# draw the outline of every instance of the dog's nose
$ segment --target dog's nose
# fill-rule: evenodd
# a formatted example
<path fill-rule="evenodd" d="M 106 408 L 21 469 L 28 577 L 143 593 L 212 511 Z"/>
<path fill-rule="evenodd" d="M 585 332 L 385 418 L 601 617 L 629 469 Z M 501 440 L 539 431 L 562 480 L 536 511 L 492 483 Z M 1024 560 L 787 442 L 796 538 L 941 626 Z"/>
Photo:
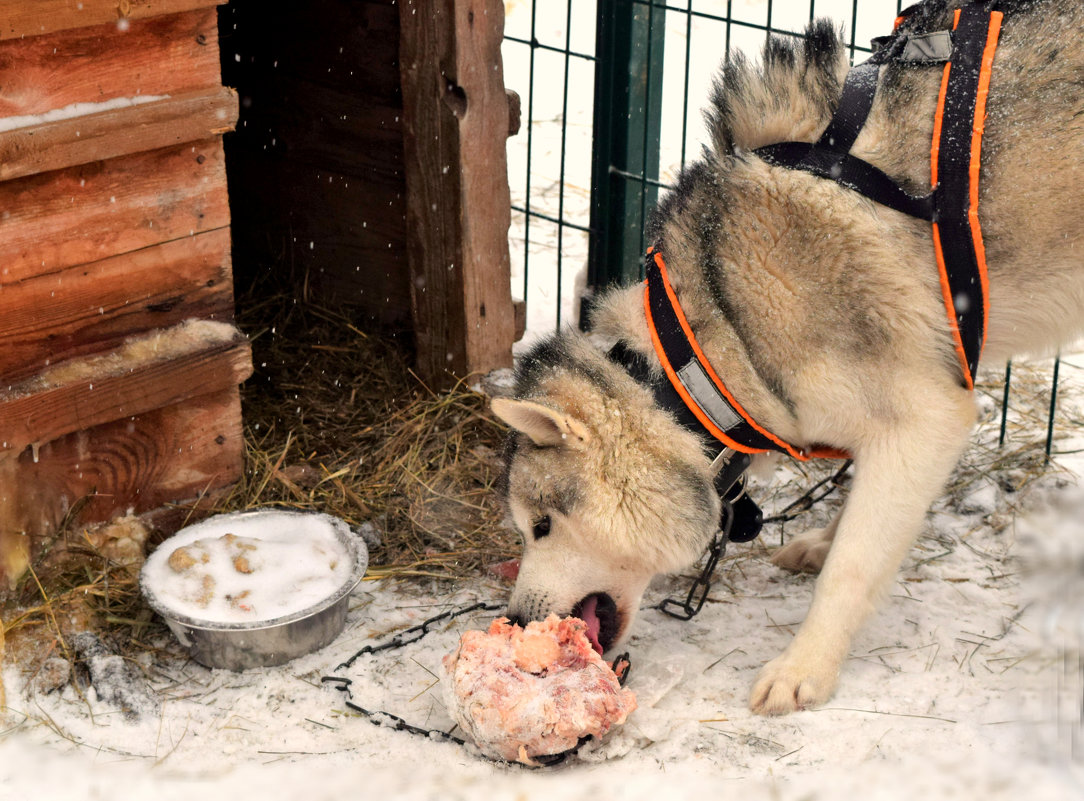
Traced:
<path fill-rule="evenodd" d="M 509 609 L 504 616 L 508 618 L 510 625 L 516 625 L 524 628 L 528 622 L 526 618 L 521 615 L 513 613 Z"/>

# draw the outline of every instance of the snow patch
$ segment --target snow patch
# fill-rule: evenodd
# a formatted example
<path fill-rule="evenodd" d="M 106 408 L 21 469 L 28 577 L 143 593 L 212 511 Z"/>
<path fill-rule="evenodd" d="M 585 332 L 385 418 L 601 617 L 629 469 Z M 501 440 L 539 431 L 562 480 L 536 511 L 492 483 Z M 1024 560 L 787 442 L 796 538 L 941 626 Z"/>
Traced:
<path fill-rule="evenodd" d="M 45 124 L 158 101 L 168 99 L 169 95 L 139 95 L 131 97 L 122 97 L 96 102 L 79 102 L 36 114 L 11 116 L 0 118 L 0 133 L 23 128 L 37 127 Z"/>

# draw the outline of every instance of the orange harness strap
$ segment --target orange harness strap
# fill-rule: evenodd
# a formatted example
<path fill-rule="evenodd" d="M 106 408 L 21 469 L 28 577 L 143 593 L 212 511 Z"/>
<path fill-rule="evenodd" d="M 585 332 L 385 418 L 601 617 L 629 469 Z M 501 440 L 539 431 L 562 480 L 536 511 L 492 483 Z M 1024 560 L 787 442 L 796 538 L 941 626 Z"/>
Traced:
<path fill-rule="evenodd" d="M 669 382 L 684 404 L 707 434 L 727 447 L 743 453 L 779 451 L 803 461 L 814 457 L 847 458 L 849 454 L 830 448 L 804 449 L 793 446 L 755 422 L 728 390 L 704 354 L 686 318 L 669 280 L 663 256 L 652 248 L 648 251 L 644 297 L 644 307 L 652 342 Z"/>
<path fill-rule="evenodd" d="M 931 186 L 937 197 L 947 199 L 938 203 L 938 214 L 932 223 L 934 247 L 944 303 L 966 388 L 972 389 L 983 346 L 988 319 L 989 295 L 986 259 L 978 213 L 981 145 L 992 66 L 1003 15 L 972 5 L 956 11 L 953 28 L 957 41 L 974 44 L 954 47 L 952 60 L 945 64 L 935 117 L 931 153 Z M 946 115 L 946 106 L 954 112 Z"/>

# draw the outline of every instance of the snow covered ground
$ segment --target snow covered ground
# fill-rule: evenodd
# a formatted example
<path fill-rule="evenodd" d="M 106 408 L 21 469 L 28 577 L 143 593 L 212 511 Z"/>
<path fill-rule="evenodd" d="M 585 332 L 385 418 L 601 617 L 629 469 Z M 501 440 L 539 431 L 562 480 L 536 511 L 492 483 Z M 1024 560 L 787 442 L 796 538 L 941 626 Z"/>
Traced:
<path fill-rule="evenodd" d="M 937 504 L 886 605 L 857 638 L 834 699 L 825 708 L 774 719 L 752 716 L 745 695 L 759 667 L 783 647 L 806 610 L 814 579 L 782 573 L 767 563 L 765 545 L 779 541 L 778 525 L 752 546 L 732 546 L 702 614 L 685 624 L 646 607 L 687 587 L 687 577 L 664 578 L 653 584 L 629 647 L 633 664 L 629 682 L 641 705 L 624 727 L 559 766 L 538 770 L 492 763 L 463 747 L 373 725 L 347 711 L 339 692 L 319 680 L 326 674 L 351 678 L 354 703 L 395 714 L 423 728 L 448 728 L 437 679 L 441 656 L 453 649 L 462 630 L 486 626 L 491 613 L 462 618 L 401 649 L 361 657 L 349 670 L 337 667 L 358 650 L 439 612 L 477 600 L 504 600 L 509 587 L 494 578 L 456 587 L 365 581 L 354 595 L 345 633 L 326 649 L 281 667 L 240 672 L 211 671 L 179 658 L 143 664 L 161 704 L 131 723 L 89 693 L 39 694 L 14 665 L 4 671 L 10 708 L 0 730 L 0 797 L 16 799 L 87 799 L 124 797 L 174 799 L 394 797 L 407 799 L 564 798 L 654 798 L 725 792 L 751 799 L 832 799 L 862 792 L 864 798 L 994 798 L 1063 799 L 1084 796 L 1084 730 L 1081 726 L 1084 496 L 1077 482 L 1084 473 L 1084 358 L 1063 361 L 1056 464 L 1024 489 L 1016 489 L 1033 467 L 1018 459 L 999 471 L 987 471 L 997 447 L 997 403 L 981 394 L 985 419 L 961 468 L 960 488 Z M 1005 452 L 1021 448 L 1041 458 L 1042 428 L 1014 418 Z M 793 480 L 785 492 L 757 489 L 769 514 L 810 483 L 783 464 L 774 482 Z M 831 513 L 832 500 L 787 527 L 787 536 Z"/>
<path fill-rule="evenodd" d="M 538 770 L 492 763 L 461 746 L 376 726 L 348 712 L 338 691 L 320 681 L 325 674 L 349 677 L 355 703 L 390 712 L 426 729 L 449 726 L 437 681 L 441 656 L 453 649 L 462 630 L 486 626 L 489 614 L 463 618 L 402 649 L 360 658 L 349 670 L 336 667 L 358 650 L 438 613 L 473 601 L 506 599 L 509 585 L 488 577 L 466 586 L 365 581 L 354 594 L 345 632 L 324 650 L 280 667 L 237 673 L 207 670 L 180 657 L 142 665 L 161 704 L 132 723 L 90 694 L 39 693 L 15 665 L 4 668 L 9 708 L 0 719 L 0 799 L 284 799 L 399 798 L 403 799 L 578 798 L 651 799 L 725 794 L 748 799 L 972 799 L 1084 799 L 1084 656 L 1084 490 L 1084 355 L 1063 363 L 1056 464 L 1024 489 L 1021 458 L 996 471 L 996 403 L 983 395 L 984 421 L 961 469 L 963 488 L 936 505 L 885 606 L 856 639 L 837 694 L 825 708 L 770 720 L 750 714 L 746 696 L 759 667 L 784 647 L 808 605 L 814 578 L 784 574 L 767 563 L 766 546 L 779 543 L 780 527 L 770 526 L 759 543 L 731 547 L 702 614 L 684 624 L 647 607 L 686 588 L 688 577 L 663 578 L 651 587 L 631 642 L 631 686 L 641 705 L 624 727 L 557 767 Z M 1045 417 L 1021 421 L 1016 414 L 1006 449 L 1040 453 Z M 777 511 L 812 481 L 783 465 L 775 480 L 791 482 L 782 494 L 760 489 L 766 512 Z M 830 515 L 833 499 L 786 527 L 786 537 Z M 586 258 L 586 244 L 565 240 L 567 264 L 574 275 Z M 532 225 L 532 248 L 552 252 L 557 242 Z M 565 198 L 586 215 L 586 185 Z M 540 158 L 534 186 L 556 178 Z M 509 2 L 510 20 L 522 26 L 524 3 Z M 859 41 L 881 32 L 896 3 L 891 7 Z M 581 143 L 590 137 L 581 112 L 573 130 Z M 808 15 L 809 2 L 776 0 L 774 10 L 792 5 Z M 753 14 L 759 3 L 735 0 L 736 12 Z M 562 22 L 545 19 L 563 44 Z M 553 125 L 536 133 L 536 143 L 553 136 Z M 526 166 L 513 151 L 511 169 Z"/>

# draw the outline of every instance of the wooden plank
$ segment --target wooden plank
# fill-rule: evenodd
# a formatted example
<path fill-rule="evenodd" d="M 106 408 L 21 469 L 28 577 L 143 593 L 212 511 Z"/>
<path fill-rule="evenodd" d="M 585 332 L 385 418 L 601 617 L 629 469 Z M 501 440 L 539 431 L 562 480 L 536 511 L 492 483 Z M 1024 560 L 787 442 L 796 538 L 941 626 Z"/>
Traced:
<path fill-rule="evenodd" d="M 229 147 L 239 147 L 320 167 L 337 174 L 386 181 L 393 178 L 400 187 L 405 187 L 402 151 L 402 108 L 374 102 L 363 94 L 338 90 L 305 80 L 283 77 L 275 72 L 244 91 L 251 102 L 245 112 L 246 123 L 231 139 Z"/>
<path fill-rule="evenodd" d="M 76 502 L 91 495 L 73 522 L 80 526 L 130 512 L 138 514 L 172 503 L 213 494 L 239 479 L 242 468 L 242 424 L 238 387 L 232 386 L 202 393 L 180 403 L 72 433 L 36 447 L 0 453 L 0 599 L 46 542 Z"/>
<path fill-rule="evenodd" d="M 221 4 L 226 0 L 79 0 L 0 0 L 0 40 L 38 36 L 56 31 L 100 25 L 109 23 L 115 26 L 123 19 L 131 23 L 149 17 L 186 11 Z"/>
<path fill-rule="evenodd" d="M 233 130 L 238 114 L 237 92 L 225 87 L 214 87 L 159 100 L 71 118 L 0 131 L 0 182 L 38 173 L 209 138 Z"/>
<path fill-rule="evenodd" d="M 223 82 L 246 91 L 263 83 L 271 75 L 314 83 L 387 105 L 402 107 L 398 62 L 399 10 L 391 0 L 372 1 L 312 0 L 302 3 L 269 3 L 264 0 L 233 0 L 224 10 L 221 30 L 223 59 Z"/>
<path fill-rule="evenodd" d="M 229 214 L 222 144 L 218 138 L 21 178 L 0 184 L 0 286 L 39 275 L 58 273 L 66 268 L 229 225 Z"/>
<path fill-rule="evenodd" d="M 0 293 L 0 340 L 6 344 L 0 351 L 0 385 L 10 385 L 62 360 L 101 352 L 119 346 L 124 339 L 153 329 L 169 327 L 194 318 L 228 321 L 233 320 L 233 303 L 229 229 L 224 228 L 61 271 L 7 285 Z"/>
<path fill-rule="evenodd" d="M 61 487 L 72 501 L 96 490 L 94 501 L 85 509 L 82 522 L 104 520 L 131 509 L 137 514 L 166 504 L 192 498 L 235 481 L 240 476 L 242 439 L 240 397 L 237 386 L 202 394 L 180 403 L 62 437 L 40 447 L 36 470 L 28 469 L 34 458 L 30 449 L 21 455 L 21 463 L 42 483 Z"/>
<path fill-rule="evenodd" d="M 514 327 L 507 234 L 511 217 L 505 149 L 509 123 L 509 108 L 503 84 L 500 49 L 503 33 L 503 4 L 498 0 L 402 0 L 400 4 L 400 50 L 404 105 L 404 148 L 407 177 L 407 232 L 418 368 L 425 381 L 447 386 L 456 377 L 510 365 Z"/>
<path fill-rule="evenodd" d="M 50 36 L 0 41 L 0 117 L 35 115 L 81 103 L 98 103 L 118 98 L 171 95 L 221 85 L 217 31 L 217 10 L 210 7 L 184 13 L 133 21 L 125 32 L 113 24 L 64 31 Z"/>
<path fill-rule="evenodd" d="M 108 356 L 69 361 L 32 380 L 0 392 L 0 452 L 7 450 L 21 451 L 34 443 L 44 443 L 73 432 L 177 403 L 201 393 L 236 386 L 251 374 L 251 351 L 248 343 L 239 332 L 224 341 L 203 341 L 209 323 L 196 327 L 178 326 L 159 336 L 151 336 L 140 342 L 127 345 Z"/>
<path fill-rule="evenodd" d="M 374 174 L 372 179 L 360 179 L 331 172 L 318 165 L 247 151 L 230 151 L 230 175 L 235 201 L 244 192 L 245 202 L 234 202 L 232 228 L 237 282 L 245 281 L 247 269 L 254 268 L 256 279 L 273 263 L 280 272 L 287 271 L 300 297 L 350 305 L 376 325 L 401 326 L 410 322 L 410 299 L 404 244 L 406 238 L 403 184 Z"/>

